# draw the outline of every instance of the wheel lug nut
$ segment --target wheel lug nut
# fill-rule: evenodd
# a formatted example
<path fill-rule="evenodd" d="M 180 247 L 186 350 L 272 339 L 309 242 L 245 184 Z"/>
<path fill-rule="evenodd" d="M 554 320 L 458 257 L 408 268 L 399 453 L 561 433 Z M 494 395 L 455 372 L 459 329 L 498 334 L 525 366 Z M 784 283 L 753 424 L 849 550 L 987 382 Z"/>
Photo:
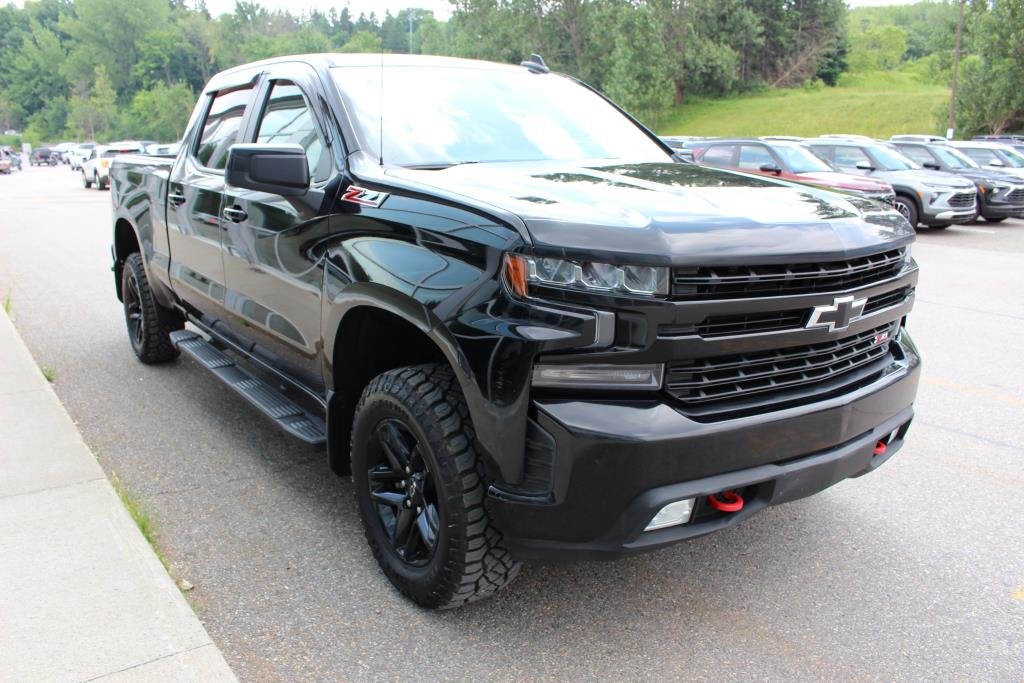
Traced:
<path fill-rule="evenodd" d="M 417 505 L 416 511 L 418 514 L 422 512 L 422 508 L 418 506 Z"/>

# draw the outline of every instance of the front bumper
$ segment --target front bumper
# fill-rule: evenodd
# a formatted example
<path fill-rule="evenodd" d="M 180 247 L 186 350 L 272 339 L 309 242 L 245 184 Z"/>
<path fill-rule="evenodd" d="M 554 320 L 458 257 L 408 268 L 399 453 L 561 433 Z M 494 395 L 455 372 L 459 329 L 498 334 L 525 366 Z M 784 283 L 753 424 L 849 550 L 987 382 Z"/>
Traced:
<path fill-rule="evenodd" d="M 550 474 L 551 490 L 547 496 L 523 495 L 497 484 L 489 489 L 488 510 L 516 558 L 528 560 L 605 559 L 648 550 L 712 532 L 736 524 L 764 508 L 814 494 L 846 478 L 859 476 L 877 468 L 900 448 L 911 419 L 921 363 L 908 335 L 900 336 L 905 358 L 876 382 L 851 393 L 804 406 L 713 423 L 696 423 L 661 401 L 615 401 L 535 400 L 537 426 L 547 435 L 553 455 Z M 658 510 L 670 502 L 692 497 L 698 500 L 690 523 L 649 532 L 643 530 Z M 740 491 L 747 502 L 739 513 L 720 513 L 706 504 L 706 496 L 729 489 Z M 874 456 L 874 448 L 880 440 L 888 443 L 885 455 Z"/>
<path fill-rule="evenodd" d="M 980 213 L 983 218 L 1024 218 L 1024 205 L 1015 204 L 987 203 L 982 204 Z"/>

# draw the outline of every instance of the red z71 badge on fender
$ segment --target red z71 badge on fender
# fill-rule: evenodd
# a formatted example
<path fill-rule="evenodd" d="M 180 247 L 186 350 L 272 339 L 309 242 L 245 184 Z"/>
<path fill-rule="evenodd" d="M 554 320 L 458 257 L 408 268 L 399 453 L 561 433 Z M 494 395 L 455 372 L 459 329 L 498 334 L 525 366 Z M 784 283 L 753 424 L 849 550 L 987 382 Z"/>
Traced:
<path fill-rule="evenodd" d="M 360 205 L 376 207 L 380 206 L 389 195 L 388 193 L 371 190 L 353 185 L 346 190 L 341 198 L 342 201 L 348 201 Z"/>

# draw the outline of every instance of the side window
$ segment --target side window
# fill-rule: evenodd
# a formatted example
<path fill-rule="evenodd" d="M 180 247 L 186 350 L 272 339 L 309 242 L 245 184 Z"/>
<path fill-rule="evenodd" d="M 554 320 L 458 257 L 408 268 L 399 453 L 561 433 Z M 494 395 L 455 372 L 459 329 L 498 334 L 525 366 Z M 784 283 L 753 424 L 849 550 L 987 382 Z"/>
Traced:
<path fill-rule="evenodd" d="M 315 181 L 327 180 L 331 171 L 330 156 L 324 153 L 324 146 L 316 126 L 315 121 L 301 90 L 292 82 L 280 80 L 273 84 L 258 127 L 256 143 L 295 143 L 303 147 L 306 153 L 310 176 Z"/>
<path fill-rule="evenodd" d="M 834 163 L 833 160 L 834 152 L 834 148 L 830 146 L 814 145 L 808 147 L 814 155 L 830 164 Z"/>
<path fill-rule="evenodd" d="M 912 160 L 922 165 L 926 163 L 937 163 L 930 152 L 926 148 L 915 145 L 902 145 L 898 147 L 899 151 Z"/>
<path fill-rule="evenodd" d="M 865 164 L 869 166 L 873 165 L 866 153 L 858 147 L 844 146 L 836 146 L 834 153 L 834 160 L 835 164 L 841 167 L 852 168 L 856 168 L 858 164 Z"/>
<path fill-rule="evenodd" d="M 999 160 L 998 156 L 991 150 L 983 148 L 966 148 L 961 151 L 963 151 L 976 162 L 981 165 L 986 165 L 995 160 Z"/>
<path fill-rule="evenodd" d="M 708 148 L 701 160 L 703 163 L 716 166 L 731 166 L 733 154 L 735 147 L 734 145 L 716 145 Z"/>
<path fill-rule="evenodd" d="M 229 147 L 236 142 L 244 113 L 252 94 L 252 86 L 218 93 L 214 97 L 202 128 L 202 133 L 195 150 L 195 156 L 202 165 L 214 169 L 225 169 Z"/>
<path fill-rule="evenodd" d="M 762 165 L 769 164 L 774 166 L 776 163 L 768 149 L 761 145 L 742 145 L 740 148 L 739 160 L 738 165 L 740 169 L 758 171 Z"/>

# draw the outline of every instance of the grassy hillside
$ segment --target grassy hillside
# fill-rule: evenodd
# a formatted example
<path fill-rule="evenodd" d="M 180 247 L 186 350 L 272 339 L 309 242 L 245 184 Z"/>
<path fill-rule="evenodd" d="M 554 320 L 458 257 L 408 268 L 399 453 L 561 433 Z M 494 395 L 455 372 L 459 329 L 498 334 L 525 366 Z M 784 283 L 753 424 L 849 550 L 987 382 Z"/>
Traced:
<path fill-rule="evenodd" d="M 826 133 L 851 133 L 883 138 L 899 133 L 940 133 L 944 126 L 943 112 L 949 101 L 949 89 L 944 86 L 924 83 L 913 74 L 902 72 L 877 72 L 843 76 L 838 87 L 814 89 L 779 89 L 742 97 L 719 100 L 696 100 L 674 110 L 659 122 L 657 132 L 665 135 L 728 136 L 793 135 L 814 136 Z"/>

